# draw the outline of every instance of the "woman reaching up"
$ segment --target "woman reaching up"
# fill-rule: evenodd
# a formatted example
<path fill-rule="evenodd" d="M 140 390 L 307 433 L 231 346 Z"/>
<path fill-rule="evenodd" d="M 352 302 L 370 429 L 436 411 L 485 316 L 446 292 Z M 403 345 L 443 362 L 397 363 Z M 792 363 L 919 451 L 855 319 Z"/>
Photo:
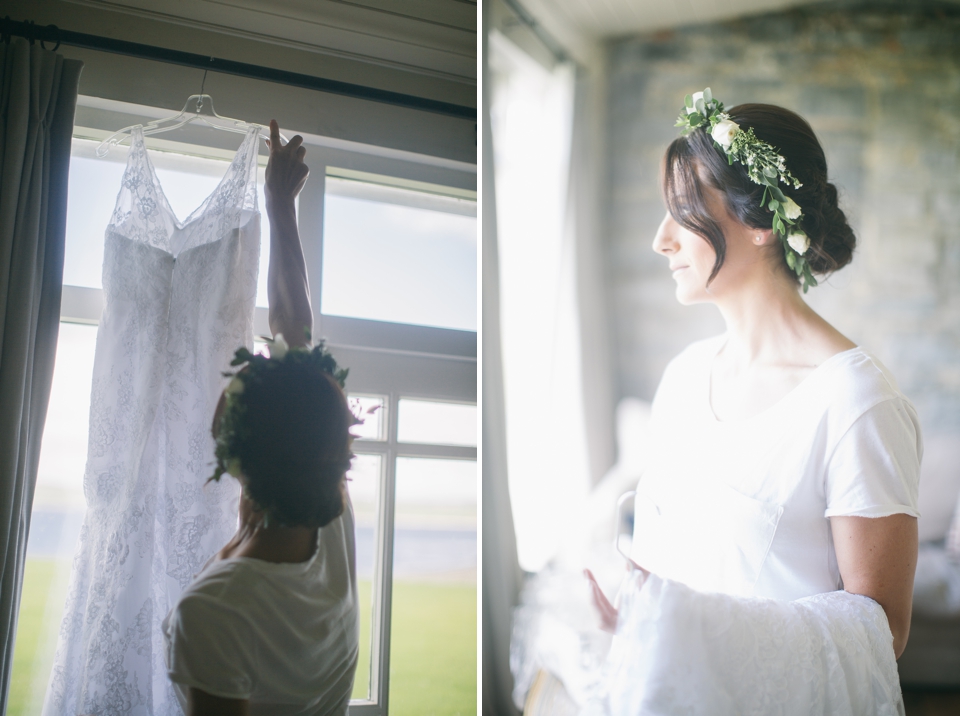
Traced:
<path fill-rule="evenodd" d="M 241 366 L 222 396 L 213 421 L 217 463 L 214 480 L 228 472 L 242 487 L 238 532 L 207 564 L 164 621 L 168 672 L 187 716 L 341 716 L 347 712 L 358 656 L 358 617 L 353 514 L 344 480 L 352 458 L 350 428 L 355 422 L 342 389 L 346 373 L 321 346 L 309 348 L 312 317 L 306 271 L 297 228 L 294 200 L 308 177 L 301 136 L 282 146 L 276 121 L 271 121 L 270 157 L 266 173 L 267 210 L 271 221 L 271 250 L 268 283 L 270 326 L 274 335 L 269 358 L 238 349 L 234 365 Z"/>

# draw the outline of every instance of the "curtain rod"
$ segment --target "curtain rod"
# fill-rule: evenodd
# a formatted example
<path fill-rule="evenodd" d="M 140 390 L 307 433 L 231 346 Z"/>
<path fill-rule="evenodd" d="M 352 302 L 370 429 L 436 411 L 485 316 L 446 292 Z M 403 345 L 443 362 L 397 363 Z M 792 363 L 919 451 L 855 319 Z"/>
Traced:
<path fill-rule="evenodd" d="M 527 27 L 554 58 L 556 62 L 562 63 L 572 60 L 561 43 L 523 6 L 519 0 L 503 0 L 504 4 L 512 11 L 521 23 Z"/>
<path fill-rule="evenodd" d="M 7 42 L 11 36 L 25 37 L 31 44 L 35 41 L 56 43 L 55 50 L 62 44 L 163 62 L 293 86 L 469 120 L 476 122 L 477 116 L 476 108 L 345 82 L 241 62 L 83 33 L 63 30 L 54 25 L 40 26 L 31 21 L 21 22 L 11 20 L 8 15 L 0 23 L 0 37 Z"/>

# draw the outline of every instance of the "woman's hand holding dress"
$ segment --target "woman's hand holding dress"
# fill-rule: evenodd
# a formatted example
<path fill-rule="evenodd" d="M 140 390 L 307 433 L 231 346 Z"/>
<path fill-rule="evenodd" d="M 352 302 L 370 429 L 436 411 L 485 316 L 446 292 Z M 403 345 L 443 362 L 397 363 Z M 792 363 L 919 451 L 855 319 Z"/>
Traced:
<path fill-rule="evenodd" d="M 307 332 L 312 331 L 313 319 L 307 274 L 298 229 L 295 205 L 295 198 L 305 184 L 309 171 L 303 160 L 306 152 L 301 135 L 294 136 L 286 145 L 282 145 L 277 122 L 271 119 L 270 157 L 267 165 L 265 185 L 266 207 L 271 226 L 270 237 L 270 260 L 268 275 L 269 324 L 273 335 L 282 334 L 289 347 L 301 347 L 307 344 Z"/>
<path fill-rule="evenodd" d="M 592 601 L 600 616 L 601 621 L 600 628 L 610 633 L 615 633 L 619 614 L 617 609 L 608 599 L 590 569 L 584 569 L 584 575 L 588 581 L 591 592 Z M 641 572 L 645 580 L 650 573 L 632 561 L 628 567 Z"/>

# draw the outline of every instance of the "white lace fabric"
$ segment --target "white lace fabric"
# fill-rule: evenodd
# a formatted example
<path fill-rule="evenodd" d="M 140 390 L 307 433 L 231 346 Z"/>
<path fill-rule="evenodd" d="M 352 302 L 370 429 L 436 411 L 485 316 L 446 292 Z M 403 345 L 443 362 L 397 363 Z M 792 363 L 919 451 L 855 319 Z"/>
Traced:
<path fill-rule="evenodd" d="M 882 608 L 871 599 L 838 590 L 790 601 L 698 592 L 682 584 L 652 575 L 641 585 L 639 578 L 627 580 L 622 590 L 618 630 L 595 692 L 581 711 L 581 716 L 700 715 L 814 716 L 903 715 L 904 711 L 890 629 Z"/>
<path fill-rule="evenodd" d="M 234 480 L 206 483 L 214 468 L 211 420 L 233 352 L 243 344 L 251 348 L 260 243 L 260 223 L 256 191 L 258 130 L 252 127 L 216 190 L 183 222 L 178 221 L 165 196 L 148 157 L 141 132 L 134 129 L 127 165 L 113 216 L 106 230 L 103 275 L 105 306 L 98 331 L 91 400 L 88 456 L 83 485 L 87 509 L 74 562 L 56 655 L 43 710 L 45 716 L 81 714 L 147 716 L 177 715 L 181 712 L 166 673 L 161 621 L 207 559 L 228 540 L 236 528 L 238 488 Z"/>

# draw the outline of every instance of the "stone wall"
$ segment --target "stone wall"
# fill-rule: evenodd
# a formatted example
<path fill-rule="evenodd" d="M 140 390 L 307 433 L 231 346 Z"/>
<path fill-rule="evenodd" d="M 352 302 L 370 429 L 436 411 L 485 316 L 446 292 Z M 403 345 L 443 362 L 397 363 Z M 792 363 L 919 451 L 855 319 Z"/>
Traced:
<path fill-rule="evenodd" d="M 918 2 L 832 2 L 728 22 L 615 40 L 609 46 L 608 166 L 610 187 L 605 241 L 620 395 L 651 399 L 666 362 L 692 340 L 721 332 L 724 326 L 713 306 L 678 306 L 665 260 L 649 249 L 664 210 L 658 192 L 658 168 L 663 149 L 677 135 L 673 125 L 684 95 L 708 87 L 728 106 L 750 101 L 778 104 L 797 111 L 811 123 L 825 147 L 829 170 L 859 241 L 853 263 L 807 295 L 812 305 L 851 339 L 873 351 L 889 366 L 917 407 L 929 437 L 960 433 L 960 112 L 960 4 Z"/>

